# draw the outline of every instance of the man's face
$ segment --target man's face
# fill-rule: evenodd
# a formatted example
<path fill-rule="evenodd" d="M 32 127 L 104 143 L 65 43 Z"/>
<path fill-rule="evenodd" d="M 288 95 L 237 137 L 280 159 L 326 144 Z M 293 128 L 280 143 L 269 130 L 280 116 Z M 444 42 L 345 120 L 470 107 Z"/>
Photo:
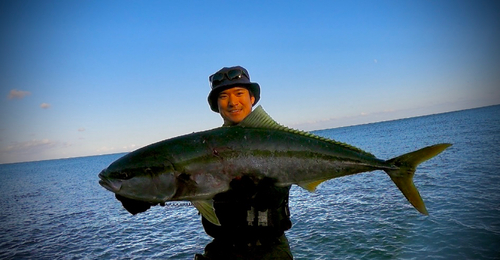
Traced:
<path fill-rule="evenodd" d="M 218 97 L 218 104 L 219 112 L 224 120 L 225 125 L 234 125 L 240 123 L 245 117 L 251 113 L 252 109 L 255 99 L 246 88 L 242 87 L 235 87 L 228 89 L 221 92 Z"/>

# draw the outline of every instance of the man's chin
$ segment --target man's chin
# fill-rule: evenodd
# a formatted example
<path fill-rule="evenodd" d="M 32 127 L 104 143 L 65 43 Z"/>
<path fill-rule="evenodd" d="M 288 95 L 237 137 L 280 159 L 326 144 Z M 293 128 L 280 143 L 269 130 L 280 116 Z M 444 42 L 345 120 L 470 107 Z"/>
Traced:
<path fill-rule="evenodd" d="M 230 124 L 231 125 L 235 125 L 241 122 L 243 119 L 242 117 L 238 115 L 239 116 L 226 116 L 224 117 L 225 121 L 224 119 L 225 122 Z"/>

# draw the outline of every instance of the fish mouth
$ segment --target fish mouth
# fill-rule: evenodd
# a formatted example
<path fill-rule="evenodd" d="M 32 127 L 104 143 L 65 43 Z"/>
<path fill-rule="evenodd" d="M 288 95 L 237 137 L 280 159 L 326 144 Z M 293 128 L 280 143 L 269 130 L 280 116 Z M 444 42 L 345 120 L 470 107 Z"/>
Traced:
<path fill-rule="evenodd" d="M 122 186 L 122 181 L 118 180 L 111 180 L 105 177 L 105 169 L 98 175 L 100 179 L 99 184 L 106 189 L 114 193 L 117 200 L 121 202 L 122 206 L 130 213 L 134 215 L 143 212 L 147 211 L 150 207 L 158 205 L 164 206 L 165 204 L 164 202 L 160 203 L 156 203 L 150 202 L 129 198 L 119 194 Z"/>
<path fill-rule="evenodd" d="M 99 175 L 100 181 L 99 179 L 99 184 L 106 189 L 114 193 L 116 193 L 120 191 L 122 184 L 121 182 L 113 181 L 112 181 L 108 179 L 104 176 L 104 171 L 102 171 Z"/>

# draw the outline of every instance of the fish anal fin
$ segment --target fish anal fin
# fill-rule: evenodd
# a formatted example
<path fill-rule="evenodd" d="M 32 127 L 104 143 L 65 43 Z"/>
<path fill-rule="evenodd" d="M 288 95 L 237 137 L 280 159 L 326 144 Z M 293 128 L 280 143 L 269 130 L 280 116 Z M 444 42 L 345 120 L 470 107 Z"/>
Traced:
<path fill-rule="evenodd" d="M 215 211 L 213 205 L 213 200 L 198 200 L 196 201 L 190 201 L 193 205 L 200 213 L 203 217 L 212 223 L 218 226 L 220 226 L 221 225 L 215 213 Z"/>
<path fill-rule="evenodd" d="M 327 180 L 316 180 L 318 181 L 314 181 L 305 183 L 298 183 L 299 186 L 311 192 L 314 192 L 319 184 Z"/>

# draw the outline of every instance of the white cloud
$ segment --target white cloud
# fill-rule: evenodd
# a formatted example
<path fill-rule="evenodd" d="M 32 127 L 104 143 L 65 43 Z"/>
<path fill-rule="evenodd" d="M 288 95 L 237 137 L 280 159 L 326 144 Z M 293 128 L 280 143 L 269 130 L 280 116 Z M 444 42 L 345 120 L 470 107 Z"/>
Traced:
<path fill-rule="evenodd" d="M 78 132 L 84 132 L 86 129 L 82 127 L 78 129 Z"/>
<path fill-rule="evenodd" d="M 125 151 L 130 151 L 136 148 L 137 146 L 134 144 L 128 146 L 124 146 L 121 148 Z"/>
<path fill-rule="evenodd" d="M 102 154 L 103 153 L 108 153 L 112 152 L 116 150 L 116 148 L 112 147 L 102 146 L 104 147 L 101 147 L 95 151 Z"/>
<path fill-rule="evenodd" d="M 101 154 L 112 153 L 116 153 L 129 152 L 135 150 L 137 147 L 137 145 L 133 144 L 129 145 L 126 145 L 119 148 L 111 146 L 112 147 L 105 146 L 101 147 L 96 150 L 97 153 Z"/>
<path fill-rule="evenodd" d="M 28 91 L 24 91 L 13 89 L 12 89 L 9 94 L 8 97 L 10 99 L 21 99 L 25 97 L 26 96 L 31 94 L 32 93 Z"/>
<path fill-rule="evenodd" d="M 51 105 L 47 103 L 43 103 L 39 106 L 43 109 L 47 109 L 51 107 Z"/>
<path fill-rule="evenodd" d="M 6 147 L 5 151 L 10 153 L 15 152 L 23 152 L 35 149 L 42 149 L 54 147 L 56 143 L 48 139 L 36 140 L 38 139 L 33 139 L 33 140 L 22 142 L 18 142 L 14 143 L 11 145 Z"/>
<path fill-rule="evenodd" d="M 63 153 L 72 147 L 72 144 L 67 142 L 56 141 L 45 138 L 46 139 L 34 139 L 26 141 L 12 142 L 6 146 L 2 146 L 0 149 L 0 163 L 7 163 L 29 161 L 33 161 L 49 159 L 61 158 L 62 156 L 56 153 Z"/>

